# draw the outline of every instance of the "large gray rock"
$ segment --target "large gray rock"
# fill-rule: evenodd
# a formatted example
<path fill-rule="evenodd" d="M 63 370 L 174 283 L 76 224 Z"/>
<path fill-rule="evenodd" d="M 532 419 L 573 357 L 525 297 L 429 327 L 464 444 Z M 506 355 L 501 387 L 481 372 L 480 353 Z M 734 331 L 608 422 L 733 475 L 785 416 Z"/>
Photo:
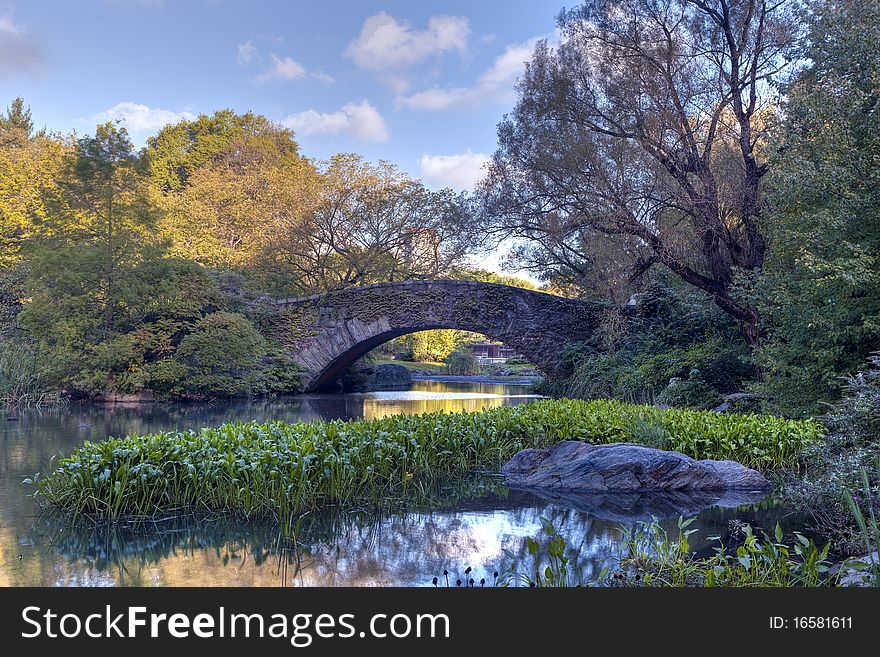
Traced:
<path fill-rule="evenodd" d="M 772 485 L 758 472 L 732 461 L 695 460 L 681 453 L 665 451 L 628 443 L 597 445 L 576 441 L 562 441 L 546 449 L 528 449 L 520 451 L 501 470 L 509 486 L 536 489 L 577 492 L 715 491 L 741 490 L 762 491 L 770 489 Z"/>

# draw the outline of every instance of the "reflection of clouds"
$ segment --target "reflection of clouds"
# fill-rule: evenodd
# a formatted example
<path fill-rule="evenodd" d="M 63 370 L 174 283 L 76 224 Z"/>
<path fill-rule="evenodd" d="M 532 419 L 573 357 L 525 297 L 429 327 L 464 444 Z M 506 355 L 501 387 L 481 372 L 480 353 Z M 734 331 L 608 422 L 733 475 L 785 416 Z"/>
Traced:
<path fill-rule="evenodd" d="M 110 541 L 102 531 L 73 536 L 76 531 L 66 530 L 67 542 L 59 540 L 45 556 L 51 565 L 39 581 L 42 585 L 233 586 L 429 586 L 434 575 L 444 584 L 443 571 L 448 569 L 452 586 L 469 565 L 476 583 L 483 577 L 491 585 L 493 571 L 504 573 L 517 564 L 519 572 L 532 572 L 535 565 L 526 548 L 527 537 L 541 537 L 544 518 L 551 523 L 565 540 L 570 561 L 568 567 L 574 581 L 593 581 L 604 567 L 613 567 L 619 558 L 625 533 L 619 523 L 602 520 L 582 511 L 564 508 L 530 498 L 496 498 L 495 509 L 413 512 L 378 518 L 356 513 L 324 519 L 328 527 L 310 526 L 297 535 L 300 552 L 277 550 L 277 529 L 270 526 L 191 522 L 159 532 L 139 531 L 137 542 L 124 535 Z M 694 525 L 703 537 L 726 534 L 723 528 L 731 517 L 747 516 L 757 511 L 712 508 L 703 513 Z M 672 537 L 676 531 L 676 519 L 661 522 Z M 17 580 L 34 584 L 33 577 Z M 546 554 L 538 560 L 546 564 Z"/>

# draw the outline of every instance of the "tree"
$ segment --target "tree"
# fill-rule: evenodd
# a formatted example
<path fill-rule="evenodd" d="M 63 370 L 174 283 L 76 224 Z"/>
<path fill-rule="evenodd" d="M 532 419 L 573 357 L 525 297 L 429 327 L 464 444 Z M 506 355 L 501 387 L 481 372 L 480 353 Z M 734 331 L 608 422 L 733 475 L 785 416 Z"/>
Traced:
<path fill-rule="evenodd" d="M 288 272 L 276 270 L 275 246 L 280 234 L 301 223 L 317 197 L 318 173 L 313 165 L 301 156 L 292 132 L 256 114 L 237 115 L 229 109 L 214 114 L 168 126 L 149 142 L 146 154 L 157 203 L 164 209 L 160 230 L 171 239 L 170 253 L 193 260 L 204 266 L 242 274 L 268 292 L 279 294 L 295 293 L 299 288 Z"/>
<path fill-rule="evenodd" d="M 60 356 L 52 365 L 68 373 L 83 368 L 83 361 L 91 346 L 112 339 L 118 331 L 117 317 L 126 312 L 131 302 L 126 292 L 138 265 L 161 256 L 162 245 L 154 235 L 155 209 L 149 202 L 145 176 L 125 130 L 107 122 L 97 127 L 95 135 L 78 139 L 61 166 L 56 187 L 47 190 L 43 202 L 47 209 L 46 215 L 35 219 L 35 235 L 28 249 L 31 256 L 28 290 L 31 300 L 22 310 L 22 318 L 34 336 Z"/>
<path fill-rule="evenodd" d="M 359 155 L 336 155 L 323 167 L 317 199 L 305 215 L 285 224 L 273 248 L 276 270 L 286 272 L 298 282 L 302 290 L 316 292 L 384 281 L 401 280 L 416 277 L 435 277 L 448 271 L 463 258 L 467 245 L 458 229 L 464 210 L 464 198 L 448 190 L 433 192 L 384 161 L 376 167 L 365 162 Z"/>
<path fill-rule="evenodd" d="M 23 97 L 16 97 L 7 108 L 5 116 L 0 116 L 0 148 L 17 147 L 24 147 L 29 140 L 36 136 L 44 136 L 44 131 L 34 135 L 32 115 L 30 108 L 25 106 Z"/>
<path fill-rule="evenodd" d="M 547 274 L 590 274 L 590 245 L 596 233 L 613 239 L 635 280 L 657 264 L 665 267 L 686 282 L 708 294 L 714 303 L 736 320 L 745 339 L 754 347 L 760 339 L 759 309 L 736 293 L 738 280 L 752 278 L 763 266 L 767 242 L 761 230 L 766 207 L 761 186 L 769 167 L 762 149 L 766 140 L 768 101 L 760 93 L 784 65 L 793 41 L 793 25 L 784 1 L 770 4 L 761 0 L 590 0 L 577 9 L 561 13 L 558 24 L 564 38 L 555 48 L 539 42 L 518 89 L 519 99 L 513 113 L 498 126 L 499 146 L 481 190 L 483 226 L 532 246 L 519 254 L 548 268 Z"/>
<path fill-rule="evenodd" d="M 59 140 L 48 137 L 44 131 L 34 131 L 30 112 L 21 98 L 16 98 L 0 119 L 0 335 L 10 330 L 21 307 L 21 299 L 25 296 L 23 286 L 27 268 L 24 248 L 33 234 L 35 223 L 46 217 L 47 210 L 43 201 L 49 191 L 55 187 L 61 164 L 68 145 Z"/>
<path fill-rule="evenodd" d="M 776 157 L 767 185 L 774 207 L 768 218 L 769 250 L 757 300 L 769 326 L 767 338 L 757 356 L 770 375 L 759 387 L 771 398 L 775 410 L 797 415 L 822 411 L 821 401 L 831 401 L 839 396 L 844 376 L 855 373 L 880 346 L 880 120 L 880 2 L 873 0 L 837 2 L 822 0 L 812 3 L 806 19 L 810 30 L 799 54 L 809 64 L 788 84 L 784 121 L 775 142 Z"/>
<path fill-rule="evenodd" d="M 165 127 L 155 136 L 148 139 L 146 155 L 151 178 L 156 186 L 164 193 L 183 190 L 189 183 L 191 175 L 200 168 L 222 160 L 231 163 L 237 160 L 241 162 L 251 162 L 257 157 L 279 160 L 294 161 L 300 158 L 298 146 L 290 130 L 274 124 L 265 117 L 250 112 L 240 115 L 228 109 L 215 112 L 212 116 L 202 115 L 191 121 L 185 120 Z"/>

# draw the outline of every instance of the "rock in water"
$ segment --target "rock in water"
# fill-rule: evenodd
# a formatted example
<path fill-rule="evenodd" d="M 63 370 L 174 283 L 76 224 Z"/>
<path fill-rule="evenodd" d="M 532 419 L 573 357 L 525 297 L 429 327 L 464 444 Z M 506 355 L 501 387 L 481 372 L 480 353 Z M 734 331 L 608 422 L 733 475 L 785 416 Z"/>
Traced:
<path fill-rule="evenodd" d="M 761 474 L 734 461 L 695 460 L 683 454 L 626 443 L 595 445 L 577 441 L 562 441 L 546 449 L 528 449 L 520 451 L 501 470 L 510 486 L 577 492 L 638 491 L 684 491 L 769 490 L 772 486 Z"/>

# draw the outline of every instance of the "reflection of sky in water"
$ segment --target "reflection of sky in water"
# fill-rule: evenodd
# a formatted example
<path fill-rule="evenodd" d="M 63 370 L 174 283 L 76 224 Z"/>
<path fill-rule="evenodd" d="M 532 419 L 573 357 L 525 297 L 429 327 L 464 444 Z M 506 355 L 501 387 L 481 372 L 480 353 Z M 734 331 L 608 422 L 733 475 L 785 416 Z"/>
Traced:
<path fill-rule="evenodd" d="M 156 552 L 124 555 L 106 553 L 77 558 L 69 550 L 37 584 L 61 586 L 147 585 L 244 586 L 264 585 L 319 586 L 426 586 L 448 569 L 453 586 L 456 578 L 465 578 L 464 569 L 472 566 L 471 577 L 493 583 L 493 571 L 507 571 L 514 562 L 526 559 L 525 538 L 540 535 L 542 515 L 549 510 L 539 507 L 521 507 L 486 511 L 439 512 L 388 517 L 377 523 L 343 527 L 334 539 L 305 547 L 300 554 L 278 553 L 270 543 L 263 544 L 248 535 L 213 546 L 196 532 L 176 537 L 176 542 Z M 618 545 L 615 526 L 598 526 L 575 511 L 550 510 L 569 544 L 574 567 L 586 576 L 595 575 L 604 563 L 611 563 Z M 55 549 L 63 551 L 67 548 L 62 538 Z"/>
<path fill-rule="evenodd" d="M 452 495 L 431 512 L 398 514 L 375 519 L 362 512 L 315 522 L 298 535 L 301 550 L 279 553 L 277 528 L 225 522 L 197 523 L 185 519 L 177 526 L 132 534 L 119 530 L 112 534 L 74 530 L 65 523 L 42 517 L 21 480 L 46 467 L 52 455 L 69 452 L 86 440 L 99 440 L 107 436 L 216 425 L 238 419 L 281 420 L 381 417 L 392 413 L 459 412 L 531 401 L 528 388 L 522 386 L 417 382 L 411 391 L 339 395 L 307 395 L 281 400 L 247 400 L 194 406 L 175 404 L 131 408 L 76 406 L 22 412 L 18 421 L 0 424 L 0 586 L 138 586 L 369 585 L 428 585 L 447 568 L 453 583 L 471 565 L 475 581 L 484 576 L 491 584 L 493 570 L 503 571 L 526 557 L 525 538 L 540 535 L 543 517 L 551 520 L 568 542 L 573 570 L 587 580 L 613 559 L 620 542 L 619 521 L 608 521 L 521 493 L 510 492 L 496 482 L 486 491 Z M 730 511 L 710 510 L 701 515 L 702 536 L 725 534 Z"/>
<path fill-rule="evenodd" d="M 352 398 L 361 398 L 381 402 L 397 403 L 401 401 L 422 400 L 456 400 L 479 399 L 535 399 L 541 397 L 537 395 L 484 393 L 448 392 L 441 393 L 425 391 L 405 391 L 401 392 L 385 391 L 366 393 L 354 393 L 348 396 Z"/>
<path fill-rule="evenodd" d="M 623 537 L 637 523 L 605 520 L 585 512 L 560 507 L 524 492 L 510 491 L 496 483 L 488 492 L 475 499 L 461 499 L 458 510 L 399 513 L 377 518 L 364 513 L 337 514 L 331 517 L 308 516 L 294 537 L 300 550 L 279 550 L 277 528 L 266 525 L 243 525 L 221 520 L 210 522 L 176 521 L 149 529 L 110 535 L 85 525 L 75 531 L 42 519 L 32 532 L 46 566 L 28 583 L 45 585 L 200 586 L 430 586 L 435 575 L 444 586 L 443 570 L 449 570 L 449 585 L 467 577 L 493 584 L 493 571 L 509 572 L 515 564 L 520 572 L 534 572 L 534 561 L 527 553 L 525 538 L 541 537 L 544 518 L 566 539 L 570 572 L 576 581 L 592 582 L 605 567 L 614 567 L 621 552 Z M 766 528 L 773 527 L 783 510 L 769 504 L 731 510 L 715 507 L 704 510 L 692 527 L 699 531 L 690 538 L 695 550 L 707 552 L 714 546 L 708 537 L 729 534 L 729 519 L 736 517 Z M 676 518 L 660 521 L 670 536 L 676 533 Z M 468 565 L 473 569 L 468 577 L 463 574 Z"/>

